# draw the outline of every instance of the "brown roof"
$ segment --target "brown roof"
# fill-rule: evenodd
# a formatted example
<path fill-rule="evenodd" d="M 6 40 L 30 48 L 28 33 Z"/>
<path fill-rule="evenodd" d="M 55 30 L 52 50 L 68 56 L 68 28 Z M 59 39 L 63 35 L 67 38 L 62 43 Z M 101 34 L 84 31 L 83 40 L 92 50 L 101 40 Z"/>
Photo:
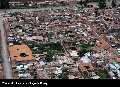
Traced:
<path fill-rule="evenodd" d="M 22 61 L 23 61 L 26 60 L 24 61 L 28 60 L 32 60 L 32 52 L 28 46 L 26 45 L 14 45 L 10 47 L 9 48 L 11 60 Z"/>
<path fill-rule="evenodd" d="M 96 48 L 95 48 L 97 51 L 97 48 L 104 49 L 109 50 L 107 51 L 112 52 L 116 50 L 117 49 L 112 48 L 108 41 L 107 40 L 105 36 L 99 36 L 101 37 L 97 40 L 100 41 L 96 43 Z"/>
<path fill-rule="evenodd" d="M 101 48 L 109 48 L 110 46 L 106 40 L 105 42 L 105 39 L 101 37 L 99 40 L 99 42 L 97 42 L 97 46 Z"/>

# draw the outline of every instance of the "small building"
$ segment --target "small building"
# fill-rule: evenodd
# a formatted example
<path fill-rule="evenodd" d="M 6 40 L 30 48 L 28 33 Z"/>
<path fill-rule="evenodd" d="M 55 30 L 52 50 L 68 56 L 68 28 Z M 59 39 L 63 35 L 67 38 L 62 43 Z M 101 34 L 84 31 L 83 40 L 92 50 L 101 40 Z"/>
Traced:
<path fill-rule="evenodd" d="M 76 51 L 71 51 L 70 54 L 72 57 L 78 57 L 78 52 Z"/>

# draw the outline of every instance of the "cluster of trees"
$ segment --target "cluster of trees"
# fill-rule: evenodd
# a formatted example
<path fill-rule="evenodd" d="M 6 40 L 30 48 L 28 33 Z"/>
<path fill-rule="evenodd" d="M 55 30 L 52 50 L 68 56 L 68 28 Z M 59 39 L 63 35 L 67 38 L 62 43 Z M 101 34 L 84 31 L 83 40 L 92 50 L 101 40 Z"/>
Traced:
<path fill-rule="evenodd" d="M 9 7 L 9 0 L 0 0 L 0 9 L 8 9 Z"/>
<path fill-rule="evenodd" d="M 85 6 L 87 6 L 87 3 L 91 2 L 89 0 L 85 0 L 83 1 L 78 1 L 77 4 Z"/>
<path fill-rule="evenodd" d="M 77 4 L 85 6 L 87 6 L 87 3 L 92 2 L 98 2 L 100 10 L 101 9 L 102 9 L 106 7 L 106 0 L 83 0 L 85 1 L 81 1 L 77 2 Z"/>
<path fill-rule="evenodd" d="M 91 51 L 91 49 L 89 49 L 95 45 L 92 45 L 88 43 L 89 44 L 80 44 L 80 51 L 78 53 L 79 57 L 85 56 L 84 55 L 84 54 Z"/>
<path fill-rule="evenodd" d="M 60 79 L 69 79 L 68 74 L 69 76 L 69 72 L 67 68 L 63 68 L 62 72 L 59 76 Z"/>
<path fill-rule="evenodd" d="M 92 1 L 98 2 L 99 7 L 100 9 L 104 9 L 106 6 L 106 0 L 94 0 Z M 112 0 L 111 6 L 114 7 L 116 7 L 117 6 L 116 1 L 117 0 Z M 110 1 L 111 0 L 109 0 L 109 1 Z"/>
<path fill-rule="evenodd" d="M 100 9 L 104 9 L 106 6 L 106 0 L 96 0 L 98 3 Z"/>
<path fill-rule="evenodd" d="M 100 79 L 108 79 L 109 77 L 107 70 L 103 69 L 103 70 L 100 69 L 96 71 L 96 73 L 99 77 L 100 75 Z"/>
<path fill-rule="evenodd" d="M 47 52 L 46 59 L 45 57 L 46 62 L 50 62 L 54 60 L 53 59 L 52 57 L 53 57 L 55 53 L 59 52 L 63 52 L 63 48 L 61 44 L 59 42 L 55 43 L 53 43 L 41 44 L 30 41 L 26 41 L 25 43 L 30 47 L 33 53 L 33 54 L 37 54 L 45 52 Z"/>
<path fill-rule="evenodd" d="M 106 0 L 83 0 L 85 1 L 80 1 L 76 3 L 82 5 L 86 6 L 88 4 L 86 3 L 93 2 L 98 2 L 99 7 L 100 9 L 104 9 L 106 6 Z M 116 0 L 112 0 L 111 6 L 114 7 L 116 7 Z"/>
<path fill-rule="evenodd" d="M 112 4 L 111 2 L 112 7 L 116 7 L 117 6 L 116 1 L 117 0 L 112 0 Z"/>

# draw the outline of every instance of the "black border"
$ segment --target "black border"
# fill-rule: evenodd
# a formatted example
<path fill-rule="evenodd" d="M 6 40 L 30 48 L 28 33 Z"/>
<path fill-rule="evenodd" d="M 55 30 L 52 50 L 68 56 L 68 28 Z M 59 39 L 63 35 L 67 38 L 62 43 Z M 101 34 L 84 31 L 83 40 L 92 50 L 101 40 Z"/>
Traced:
<path fill-rule="evenodd" d="M 39 79 L 40 80 L 30 79 L 32 80 L 28 79 L 30 80 L 26 79 L 27 80 L 23 79 L 18 79 L 14 80 L 10 79 L 8 80 L 0 80 L 0 87 L 10 87 L 8 86 L 14 87 L 18 87 L 16 86 L 21 87 L 59 87 L 57 86 L 64 87 L 86 87 L 84 86 L 89 87 L 93 87 L 93 86 L 97 87 L 101 86 L 99 87 L 105 87 L 105 86 L 109 87 L 110 86 L 114 87 L 119 87 L 120 80 L 105 79 L 94 80 L 90 79 L 76 79 L 72 80 L 74 79 L 70 80 L 66 79 L 65 80 L 61 79 L 57 80 L 58 79 L 54 80 L 56 79 L 45 80 Z M 20 83 L 29 83 L 27 84 L 16 84 L 17 83 L 15 82 Z M 7 83 L 13 83 L 11 82 L 16 83 L 14 84 L 4 84 Z M 35 84 L 33 85 L 32 83 L 37 83 L 38 81 L 39 83 L 39 84 Z M 47 83 L 47 85 L 45 84 L 44 83 Z M 41 82 L 42 82 L 41 85 L 40 82 Z M 118 82 L 118 86 L 117 85 Z M 30 83 L 31 82 L 31 85 Z"/>

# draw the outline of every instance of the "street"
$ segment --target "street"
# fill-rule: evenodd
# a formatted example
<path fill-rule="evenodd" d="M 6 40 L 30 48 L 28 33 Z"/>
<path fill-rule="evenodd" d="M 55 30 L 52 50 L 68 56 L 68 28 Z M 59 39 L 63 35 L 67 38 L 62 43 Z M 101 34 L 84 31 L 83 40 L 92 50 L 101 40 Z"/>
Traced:
<path fill-rule="evenodd" d="M 8 9 L 8 10 L 4 10 L 4 12 L 7 12 L 8 13 L 8 12 L 14 13 L 14 12 L 32 12 L 32 11 L 40 11 L 40 10 L 50 10 L 50 9 L 66 9 L 66 8 L 71 8 L 67 6 L 60 6 L 60 7 L 33 8 L 33 9 Z M 2 11 L 3 11 L 3 10 Z"/>
<path fill-rule="evenodd" d="M 9 53 L 8 52 L 6 39 L 6 35 L 5 30 L 3 24 L 3 19 L 0 15 L 0 23 L 1 37 L 1 55 L 3 59 L 3 63 L 4 73 L 5 79 L 12 79 L 12 70 L 11 65 L 9 59 L 9 54 L 8 56 Z"/>

